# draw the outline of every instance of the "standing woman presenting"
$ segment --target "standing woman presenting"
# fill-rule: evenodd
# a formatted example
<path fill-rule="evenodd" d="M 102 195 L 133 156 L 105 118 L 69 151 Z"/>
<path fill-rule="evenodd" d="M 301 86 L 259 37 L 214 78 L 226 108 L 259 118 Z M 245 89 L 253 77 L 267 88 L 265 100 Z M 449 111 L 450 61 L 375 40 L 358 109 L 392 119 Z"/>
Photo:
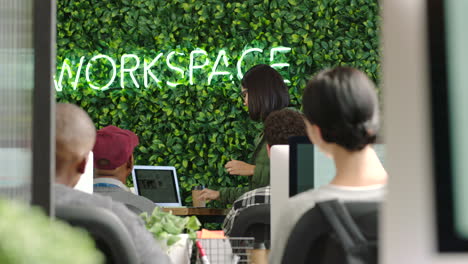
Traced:
<path fill-rule="evenodd" d="M 244 100 L 244 105 L 248 107 L 249 116 L 252 120 L 264 122 L 268 115 L 273 111 L 288 107 L 289 103 L 289 96 L 288 89 L 281 75 L 271 67 L 265 64 L 261 64 L 253 67 L 246 72 L 241 82 L 241 93 Z M 265 139 L 262 132 L 255 138 L 255 149 L 251 163 L 236 160 L 232 160 L 226 163 L 225 168 L 230 175 L 249 176 L 249 186 L 245 187 L 225 187 L 218 190 L 205 189 L 201 192 L 200 199 L 205 200 L 219 200 L 224 203 L 231 203 L 244 193 L 253 189 L 269 185 L 270 177 L 270 166 Z"/>

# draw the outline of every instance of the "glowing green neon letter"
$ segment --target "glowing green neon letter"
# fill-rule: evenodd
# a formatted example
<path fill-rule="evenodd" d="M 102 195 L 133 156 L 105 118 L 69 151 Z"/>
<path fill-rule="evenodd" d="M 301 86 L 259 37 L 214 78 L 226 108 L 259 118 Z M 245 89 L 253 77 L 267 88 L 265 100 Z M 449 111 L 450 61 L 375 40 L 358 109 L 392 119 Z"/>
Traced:
<path fill-rule="evenodd" d="M 146 59 L 144 62 L 144 85 L 147 89 L 149 85 L 148 76 L 149 74 L 153 80 L 157 83 L 162 82 L 152 73 L 151 68 L 163 55 L 163 53 L 159 53 L 151 62 L 152 63 L 147 64 Z"/>
<path fill-rule="evenodd" d="M 139 88 L 139 86 L 138 82 L 135 77 L 134 78 L 133 72 L 137 70 L 140 64 L 140 60 L 139 59 L 136 55 L 132 54 L 123 54 L 121 58 L 121 79 L 120 83 L 122 90 L 124 87 L 124 78 L 125 72 L 129 72 L 131 78 L 136 87 Z M 125 69 L 125 59 L 127 58 L 132 58 L 136 60 L 136 65 L 133 67 L 129 69 Z"/>
<path fill-rule="evenodd" d="M 190 57 L 189 74 L 189 82 L 192 86 L 194 84 L 193 81 L 193 70 L 196 69 L 200 69 L 207 65 L 208 65 L 209 61 L 208 58 L 205 58 L 205 62 L 201 65 L 194 65 L 194 60 L 195 54 L 202 54 L 206 56 L 207 56 L 207 52 L 203 50 L 199 49 L 193 51 L 190 53 Z"/>
<path fill-rule="evenodd" d="M 250 48 L 252 49 L 248 49 L 243 52 L 237 63 L 238 78 L 241 79 L 243 78 L 242 70 L 241 69 L 241 65 L 244 57 L 249 53 L 254 52 L 258 52 L 263 53 L 263 50 L 259 48 Z"/>
<path fill-rule="evenodd" d="M 287 47 L 275 47 L 270 50 L 270 63 L 272 63 L 274 59 L 275 52 L 290 52 L 291 50 L 291 48 Z M 288 63 L 276 63 L 269 65 L 273 68 L 279 68 L 288 67 L 291 65 Z M 286 83 L 290 83 L 290 81 L 285 79 L 284 82 Z"/>
<path fill-rule="evenodd" d="M 270 63 L 273 62 L 274 58 L 275 52 L 290 52 L 291 50 L 291 48 L 287 47 L 275 47 L 270 50 Z M 270 65 L 272 66 L 270 67 L 277 68 L 288 67 L 291 65 L 288 63 L 275 63 Z"/>
<path fill-rule="evenodd" d="M 209 75 L 208 80 L 208 85 L 210 85 L 213 77 L 215 75 L 230 75 L 230 79 L 231 81 L 233 77 L 231 73 L 226 71 L 222 72 L 217 72 L 216 70 L 221 59 L 221 57 L 223 57 L 223 61 L 225 66 L 227 67 L 229 66 L 228 61 L 226 54 L 227 53 L 223 50 L 220 50 L 212 69 L 212 71 Z"/>
<path fill-rule="evenodd" d="M 185 55 L 182 53 L 180 53 L 173 51 L 169 53 L 166 58 L 166 63 L 168 67 L 169 68 L 175 71 L 180 73 L 182 76 L 183 79 L 184 77 L 184 70 L 181 68 L 176 67 L 171 64 L 170 61 L 170 60 L 174 54 L 179 55 Z M 171 81 L 167 81 L 166 84 L 172 87 L 175 87 L 180 84 L 169 82 Z"/>
<path fill-rule="evenodd" d="M 68 63 L 70 61 L 66 58 L 63 62 L 61 70 L 58 81 L 55 80 L 55 75 L 54 78 L 54 83 L 56 91 L 62 91 L 63 87 L 62 84 L 65 71 L 67 71 L 68 75 L 68 78 L 72 78 L 73 76 L 72 72 L 71 67 Z M 81 71 L 82 67 L 85 58 L 86 57 L 82 56 L 79 63 L 78 64 L 78 69 L 76 73 L 75 79 L 72 84 L 73 90 L 76 90 Z"/>
<path fill-rule="evenodd" d="M 92 89 L 101 90 L 105 90 L 109 88 L 109 87 L 114 81 L 116 77 L 117 69 L 115 62 L 108 56 L 100 54 L 101 55 L 94 56 L 88 63 L 86 69 L 86 74 L 85 72 L 86 79 L 89 85 Z M 110 61 L 112 65 L 113 74 L 111 80 L 104 86 L 100 88 L 101 87 L 94 86 L 91 82 L 89 77 L 90 73 L 90 68 L 92 65 L 91 63 L 97 60 L 98 59 L 102 59 L 100 58 Z"/>

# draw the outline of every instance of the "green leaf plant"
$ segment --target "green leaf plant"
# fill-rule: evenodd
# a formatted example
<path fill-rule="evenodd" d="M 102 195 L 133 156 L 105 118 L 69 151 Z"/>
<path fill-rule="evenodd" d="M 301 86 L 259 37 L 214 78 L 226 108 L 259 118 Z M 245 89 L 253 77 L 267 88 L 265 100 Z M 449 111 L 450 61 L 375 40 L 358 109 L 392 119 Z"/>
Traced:
<path fill-rule="evenodd" d="M 262 53 L 254 52 L 244 57 L 241 66 L 242 73 L 255 64 L 285 62 L 289 67 L 276 67 L 288 82 L 292 107 L 300 108 L 301 95 L 308 79 L 321 69 L 341 65 L 353 66 L 364 71 L 378 83 L 380 71 L 379 30 L 379 6 L 377 0 L 256 0 L 242 1 L 220 0 L 135 0 L 131 1 L 92 0 L 78 1 L 65 0 L 57 2 L 57 69 L 55 80 L 62 88 L 57 93 L 57 101 L 76 103 L 87 111 L 98 129 L 111 124 L 134 131 L 140 137 L 140 145 L 134 150 L 136 165 L 174 165 L 178 172 L 182 196 L 186 204 L 191 204 L 190 189 L 197 184 L 215 189 L 224 186 L 243 186 L 247 184 L 247 177 L 229 176 L 222 167 L 231 159 L 249 160 L 252 154 L 254 137 L 261 131 L 262 125 L 250 121 L 240 95 L 240 81 L 237 69 L 237 63 L 245 50 L 252 48 L 263 49 Z M 105 59 L 95 60 L 87 70 L 90 59 L 99 54 L 107 55 L 115 61 L 115 79 L 105 90 L 94 89 L 90 86 L 103 87 L 111 80 L 114 72 L 112 63 Z M 192 83 L 189 77 L 190 53 L 198 48 L 206 51 L 207 55 L 197 54 L 193 58 L 194 65 L 203 65 L 205 60 L 210 61 L 204 66 L 193 70 Z M 215 75 L 208 85 L 208 79 L 220 51 L 224 51 L 228 65 L 221 58 L 217 71 L 226 71 L 227 75 Z M 133 76 L 138 84 L 138 88 L 128 71 L 122 74 L 121 57 L 126 54 L 133 54 L 140 60 L 137 68 L 136 58 L 125 58 L 125 69 L 136 67 Z M 145 74 L 144 67 L 161 53 L 163 54 L 150 70 L 158 81 L 147 73 L 147 86 L 144 82 Z M 269 61 L 272 47 L 290 47 L 291 51 L 274 53 L 275 61 Z M 170 64 L 183 70 L 179 71 L 167 67 L 165 60 L 170 52 L 174 52 Z M 69 71 L 63 64 L 65 60 L 70 66 Z M 86 69 L 92 78 L 86 79 Z M 78 73 L 80 62 L 83 66 Z"/>
<path fill-rule="evenodd" d="M 179 235 L 183 233 L 187 233 L 190 239 L 195 240 L 196 238 L 196 231 L 200 230 L 201 224 L 196 216 L 184 217 L 176 216 L 169 212 L 163 212 L 160 208 L 156 207 L 150 216 L 147 212 L 142 213 L 141 216 L 145 223 L 146 227 L 160 243 L 165 243 L 162 246 L 169 248 L 180 240 L 181 238 Z"/>

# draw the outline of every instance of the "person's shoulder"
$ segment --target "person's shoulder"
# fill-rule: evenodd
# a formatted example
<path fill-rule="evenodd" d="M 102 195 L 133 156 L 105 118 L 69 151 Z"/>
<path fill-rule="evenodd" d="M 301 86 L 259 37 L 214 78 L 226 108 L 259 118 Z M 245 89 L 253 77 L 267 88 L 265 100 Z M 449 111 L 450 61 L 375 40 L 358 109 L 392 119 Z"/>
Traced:
<path fill-rule="evenodd" d="M 168 256 L 164 254 L 156 243 L 152 235 L 145 227 L 143 220 L 138 216 L 132 212 L 122 203 L 114 201 L 109 197 L 102 196 L 98 194 L 88 194 L 60 184 L 54 184 L 55 197 L 56 201 L 56 205 L 65 205 L 70 204 L 88 206 L 93 206 L 109 210 L 118 217 L 127 229 L 132 237 L 141 260 L 139 263 L 153 263 L 154 259 L 158 259 L 159 263 L 170 263 Z"/>
<path fill-rule="evenodd" d="M 254 197 L 254 200 L 260 203 L 269 203 L 269 199 L 271 195 L 271 188 L 268 184 L 268 186 L 266 186 L 254 189 L 253 190 L 248 192 L 248 193 L 250 197 Z M 266 202 L 265 199 L 265 198 L 267 198 Z"/>
<path fill-rule="evenodd" d="M 92 194 L 87 193 L 64 185 L 55 183 L 53 187 L 55 193 L 55 197 L 59 200 L 64 200 L 71 199 L 76 200 L 77 204 L 79 202 L 85 202 L 89 200 L 100 199 L 99 197 L 97 198 Z"/>
<path fill-rule="evenodd" d="M 95 193 L 91 194 L 77 190 L 67 186 L 60 184 L 54 184 L 55 198 L 56 203 L 60 205 L 61 204 L 65 205 L 65 204 L 88 205 L 110 209 L 114 207 L 121 207 L 114 201 L 109 197 Z"/>
<path fill-rule="evenodd" d="M 325 185 L 316 189 L 305 192 L 299 195 L 293 199 L 297 203 L 293 206 L 310 203 L 314 204 L 322 201 L 334 199 L 338 199 L 344 201 L 376 201 L 383 200 L 385 193 L 386 188 L 385 185 L 357 186 L 345 186 L 329 184 L 330 185 Z"/>
<path fill-rule="evenodd" d="M 319 188 L 315 189 L 311 189 L 300 193 L 290 198 L 288 202 L 292 205 L 297 204 L 307 203 L 311 201 L 312 200 L 316 199 L 317 196 L 323 191 L 322 188 Z"/>
<path fill-rule="evenodd" d="M 145 211 L 151 214 L 156 206 L 154 202 L 145 197 L 137 195 L 134 194 L 126 191 L 121 191 L 123 192 L 113 192 L 106 194 L 109 196 L 114 200 L 120 202 L 124 203 L 127 207 L 132 206 L 137 208 L 140 213 Z"/>
<path fill-rule="evenodd" d="M 340 198 L 340 196 L 347 197 L 352 197 L 354 196 L 363 197 L 370 196 L 368 197 L 379 196 L 383 196 L 386 191 L 386 184 L 380 184 L 365 186 L 351 186 L 331 185 L 331 184 L 323 187 L 322 192 L 328 194 L 338 196 L 337 198 Z"/>
<path fill-rule="evenodd" d="M 313 189 L 305 191 L 294 196 L 289 198 L 284 209 L 282 209 L 284 215 L 287 215 L 293 222 L 305 212 L 310 209 L 314 207 L 316 203 L 319 199 L 321 191 L 319 189 Z"/>
<path fill-rule="evenodd" d="M 254 189 L 245 193 L 238 198 L 233 204 L 233 208 L 236 209 L 243 207 L 247 207 L 252 205 L 259 204 L 270 203 L 270 186 L 264 186 L 266 187 L 262 187 Z"/>
<path fill-rule="evenodd" d="M 257 195 L 270 195 L 270 190 L 271 190 L 270 186 L 263 186 L 265 187 L 260 187 L 249 191 L 240 196 L 237 200 L 240 200 Z"/>
<path fill-rule="evenodd" d="M 55 192 L 55 204 L 58 206 L 76 205 L 83 206 L 91 206 L 105 209 L 109 210 L 119 217 L 124 224 L 128 227 L 129 223 L 134 223 L 138 221 L 138 216 L 127 208 L 124 204 L 119 202 L 115 201 L 109 197 L 96 194 L 91 194 L 87 193 L 62 185 L 58 185 L 54 186 Z"/>

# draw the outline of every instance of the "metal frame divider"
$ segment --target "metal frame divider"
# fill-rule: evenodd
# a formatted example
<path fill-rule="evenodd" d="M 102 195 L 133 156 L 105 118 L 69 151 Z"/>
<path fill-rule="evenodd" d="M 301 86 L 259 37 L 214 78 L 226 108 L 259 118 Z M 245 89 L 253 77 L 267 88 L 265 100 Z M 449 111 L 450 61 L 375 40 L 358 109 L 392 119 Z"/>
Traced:
<path fill-rule="evenodd" d="M 32 180 L 32 204 L 42 207 L 46 213 L 52 216 L 54 215 L 53 196 L 52 187 L 55 177 L 55 93 L 53 83 L 53 77 L 55 70 L 55 59 L 56 55 L 55 51 L 56 29 L 56 0 L 42 0 L 40 1 L 34 1 L 34 56 L 35 60 L 34 65 L 33 120 L 32 151 L 33 149 Z"/>

